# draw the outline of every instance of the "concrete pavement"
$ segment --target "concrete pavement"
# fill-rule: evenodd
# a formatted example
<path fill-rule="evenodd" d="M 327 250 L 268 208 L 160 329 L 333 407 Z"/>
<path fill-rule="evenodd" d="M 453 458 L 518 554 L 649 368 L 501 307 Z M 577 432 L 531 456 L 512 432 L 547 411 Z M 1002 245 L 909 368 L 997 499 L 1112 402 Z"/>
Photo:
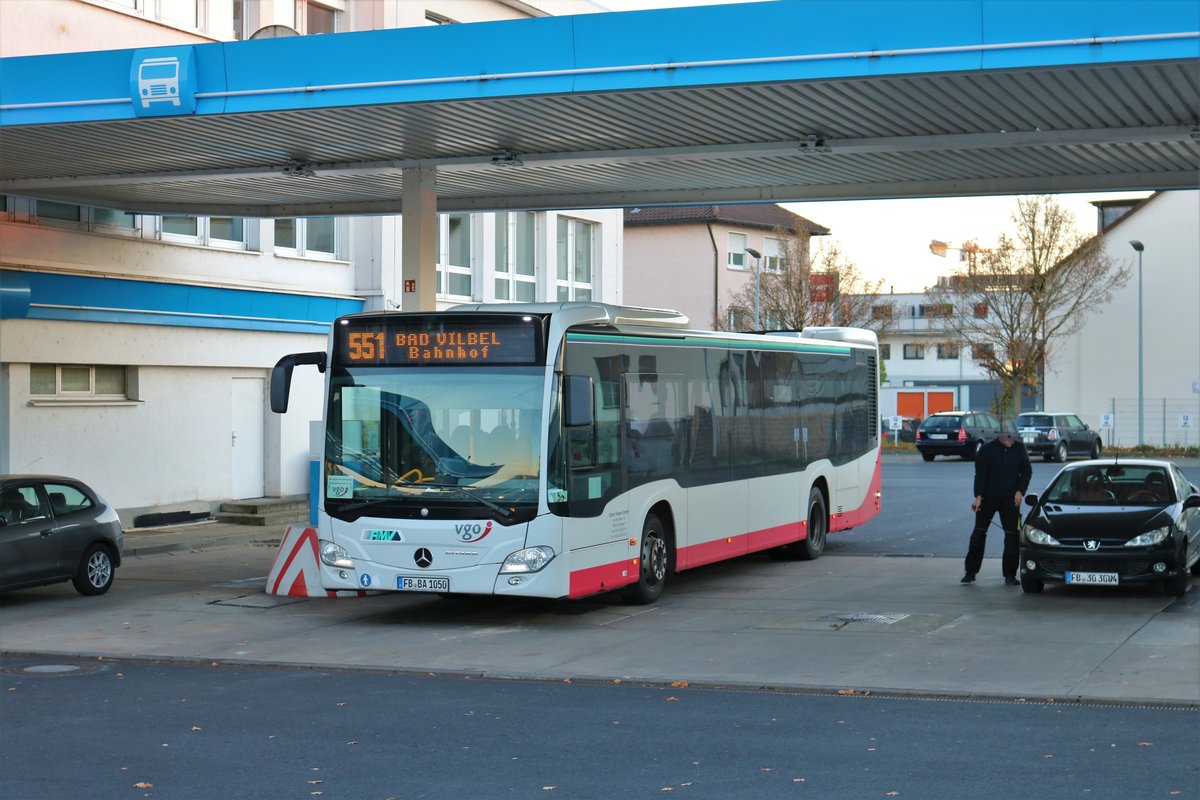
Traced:
<path fill-rule="evenodd" d="M 656 606 L 625 606 L 609 595 L 577 602 L 544 602 L 390 594 L 361 598 L 307 599 L 268 596 L 261 591 L 283 531 L 213 523 L 127 533 L 126 559 L 109 594 L 98 598 L 80 598 L 68 584 L 0 595 L 0 651 L 62 657 L 154 658 L 374 669 L 561 680 L 636 681 L 807 690 L 1165 704 L 1200 707 L 1200 579 L 1180 601 L 1156 589 L 1049 588 L 1039 596 L 1002 584 L 998 559 L 987 559 L 977 585 L 960 586 L 961 559 L 827 555 L 815 562 L 778 562 L 758 555 L 691 571 L 675 578 Z"/>

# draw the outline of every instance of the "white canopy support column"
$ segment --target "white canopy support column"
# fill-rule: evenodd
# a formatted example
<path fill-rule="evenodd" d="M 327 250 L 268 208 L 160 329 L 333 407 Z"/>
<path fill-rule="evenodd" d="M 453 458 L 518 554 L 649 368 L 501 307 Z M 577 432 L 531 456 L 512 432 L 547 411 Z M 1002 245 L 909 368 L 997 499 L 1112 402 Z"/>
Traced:
<path fill-rule="evenodd" d="M 436 311 L 436 276 L 438 217 L 437 213 L 436 168 L 403 168 L 402 209 L 402 285 L 401 306 L 404 311 Z"/>

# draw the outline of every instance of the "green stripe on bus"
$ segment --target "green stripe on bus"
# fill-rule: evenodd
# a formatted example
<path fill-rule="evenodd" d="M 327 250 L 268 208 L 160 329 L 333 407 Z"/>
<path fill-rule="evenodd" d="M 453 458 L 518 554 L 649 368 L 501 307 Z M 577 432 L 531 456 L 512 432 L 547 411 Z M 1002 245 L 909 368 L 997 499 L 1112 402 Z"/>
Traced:
<path fill-rule="evenodd" d="M 749 349 L 816 352 L 844 355 L 850 355 L 852 351 L 850 347 L 797 342 L 793 343 L 762 341 L 757 342 L 745 341 L 713 340 L 695 337 L 659 337 L 636 334 L 625 334 L 621 335 L 568 332 L 567 341 L 582 341 L 629 344 L 631 340 L 641 343 L 669 346 L 692 346 L 719 347 L 729 349 Z"/>

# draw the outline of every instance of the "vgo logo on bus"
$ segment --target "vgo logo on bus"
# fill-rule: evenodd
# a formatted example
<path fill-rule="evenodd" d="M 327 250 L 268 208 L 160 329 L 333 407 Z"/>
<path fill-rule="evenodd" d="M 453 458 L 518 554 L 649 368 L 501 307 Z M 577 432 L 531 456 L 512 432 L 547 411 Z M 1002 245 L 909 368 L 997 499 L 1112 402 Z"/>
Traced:
<path fill-rule="evenodd" d="M 463 542 L 475 542 L 481 540 L 489 534 L 492 528 L 492 522 L 488 521 L 486 524 L 474 523 L 462 523 L 454 525 L 456 537 Z"/>

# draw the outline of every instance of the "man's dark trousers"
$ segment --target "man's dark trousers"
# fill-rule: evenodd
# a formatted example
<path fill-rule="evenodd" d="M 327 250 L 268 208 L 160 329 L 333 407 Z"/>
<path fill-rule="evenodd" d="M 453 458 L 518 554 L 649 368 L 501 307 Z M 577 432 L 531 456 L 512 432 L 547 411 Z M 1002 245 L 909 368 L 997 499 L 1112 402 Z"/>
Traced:
<path fill-rule="evenodd" d="M 984 555 L 988 528 L 994 515 L 998 512 L 1004 533 L 1004 546 L 1002 560 L 1002 569 L 1004 577 L 1016 577 L 1019 564 L 1019 549 L 1018 532 L 1019 510 L 1014 503 L 1014 495 L 1001 497 L 984 496 L 976 515 L 975 526 L 970 538 L 969 547 L 965 562 L 965 572 L 969 575 L 976 575 L 980 570 Z"/>

